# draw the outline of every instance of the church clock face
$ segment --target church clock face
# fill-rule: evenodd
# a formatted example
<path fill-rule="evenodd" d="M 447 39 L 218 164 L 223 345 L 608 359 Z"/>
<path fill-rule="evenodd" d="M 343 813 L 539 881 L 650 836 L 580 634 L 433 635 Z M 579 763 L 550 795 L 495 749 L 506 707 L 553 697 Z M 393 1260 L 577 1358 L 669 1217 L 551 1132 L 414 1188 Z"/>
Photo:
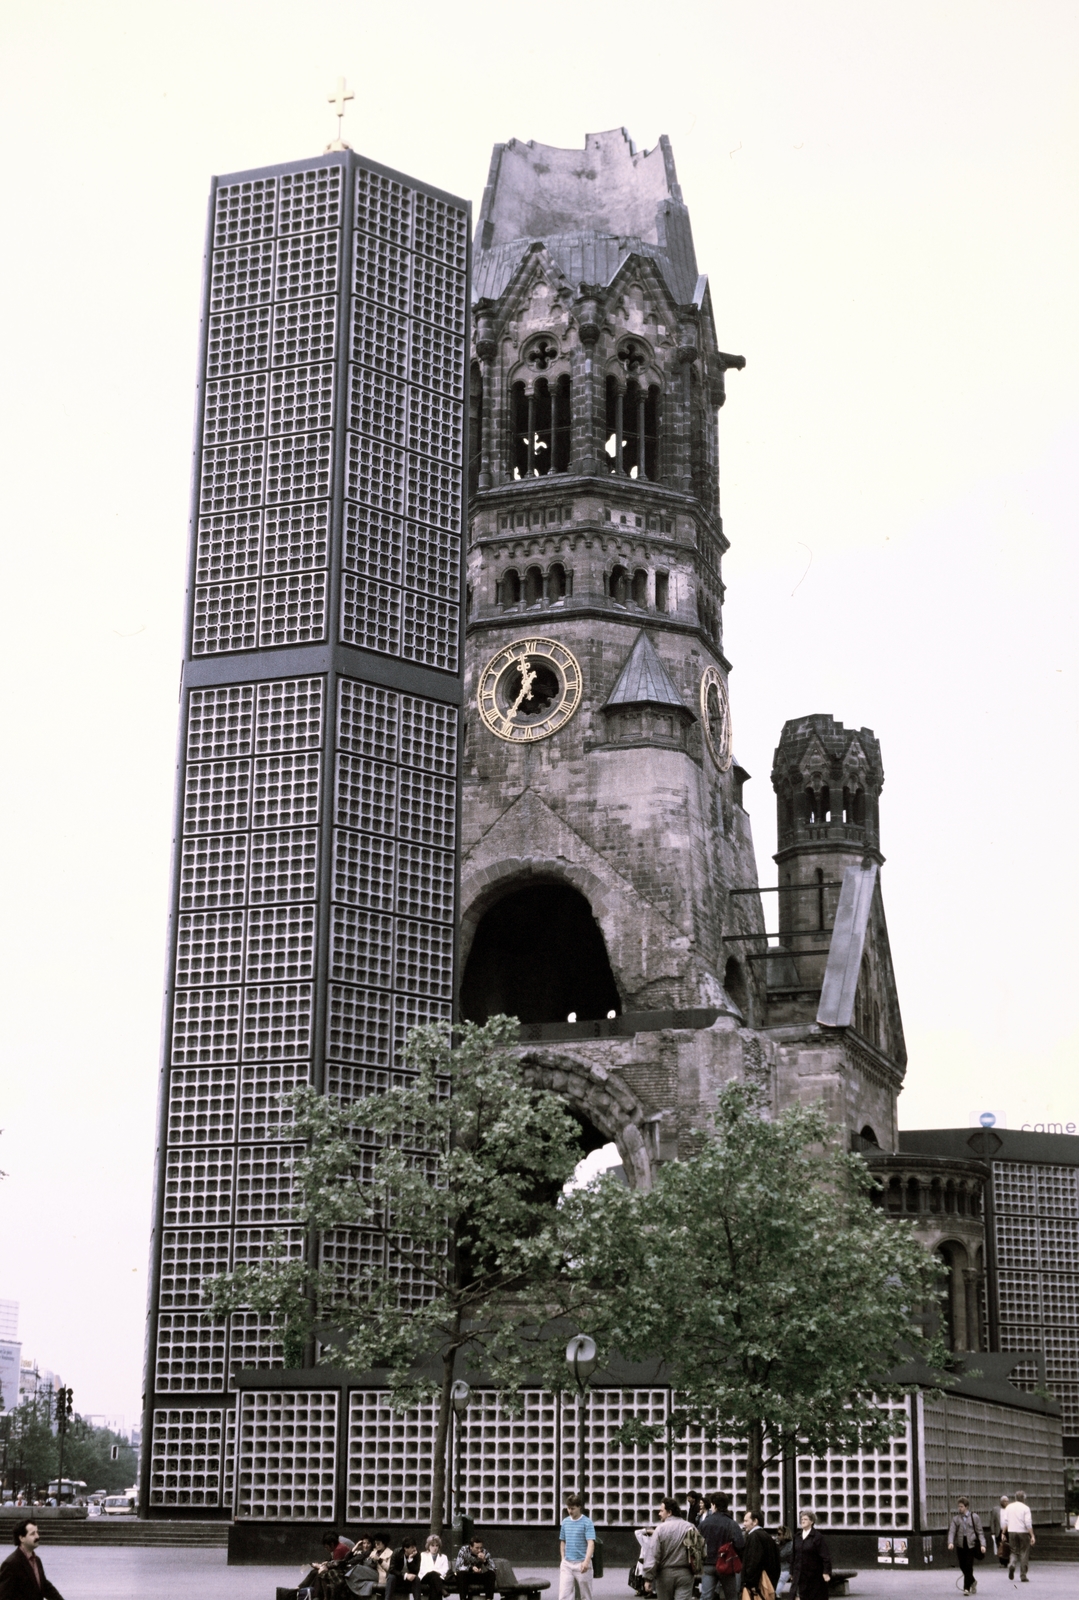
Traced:
<path fill-rule="evenodd" d="M 512 743 L 533 743 L 557 733 L 575 713 L 583 691 L 580 665 L 571 652 L 555 640 L 543 638 L 523 638 L 508 645 L 491 658 L 481 673 L 477 698 L 479 712 L 486 726 L 498 737 Z"/>
<path fill-rule="evenodd" d="M 701 717 L 709 752 L 718 769 L 723 772 L 728 771 L 732 761 L 732 730 L 728 694 L 723 678 L 715 667 L 708 665 L 702 676 L 700 690 Z"/>

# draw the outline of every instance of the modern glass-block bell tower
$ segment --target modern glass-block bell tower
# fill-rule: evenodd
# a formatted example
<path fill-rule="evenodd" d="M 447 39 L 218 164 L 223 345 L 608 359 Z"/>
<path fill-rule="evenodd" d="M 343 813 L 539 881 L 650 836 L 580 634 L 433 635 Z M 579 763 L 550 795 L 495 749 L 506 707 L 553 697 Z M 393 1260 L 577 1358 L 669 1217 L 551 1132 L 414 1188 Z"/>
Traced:
<path fill-rule="evenodd" d="M 341 149 L 318 158 L 214 180 L 206 252 L 153 1251 L 147 1347 L 143 1483 L 144 1515 L 232 1511 L 238 1369 L 282 1366 L 274 1331 L 251 1312 L 214 1320 L 204 1308 L 201 1279 L 282 1246 L 298 1255 L 310 1246 L 289 1214 L 290 1139 L 279 1096 L 301 1083 L 350 1098 L 387 1086 L 409 1026 L 450 1015 L 454 992 L 458 724 L 462 690 L 461 605 L 470 212 L 468 204 Z M 316 1490 L 307 1514 L 323 1515 L 326 1498 Z"/>

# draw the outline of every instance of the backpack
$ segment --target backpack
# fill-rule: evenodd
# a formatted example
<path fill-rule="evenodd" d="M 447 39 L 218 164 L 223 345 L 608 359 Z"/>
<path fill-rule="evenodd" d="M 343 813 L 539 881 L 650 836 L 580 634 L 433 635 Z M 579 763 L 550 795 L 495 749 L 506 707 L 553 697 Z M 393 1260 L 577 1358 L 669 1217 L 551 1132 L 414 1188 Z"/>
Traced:
<path fill-rule="evenodd" d="M 704 1538 L 697 1527 L 691 1525 L 683 1540 L 691 1572 L 694 1576 L 698 1576 L 703 1572 L 706 1555 L 706 1546 Z"/>
<path fill-rule="evenodd" d="M 742 1572 L 742 1562 L 732 1541 L 728 1540 L 718 1547 L 714 1570 L 719 1577 L 728 1577 Z"/>

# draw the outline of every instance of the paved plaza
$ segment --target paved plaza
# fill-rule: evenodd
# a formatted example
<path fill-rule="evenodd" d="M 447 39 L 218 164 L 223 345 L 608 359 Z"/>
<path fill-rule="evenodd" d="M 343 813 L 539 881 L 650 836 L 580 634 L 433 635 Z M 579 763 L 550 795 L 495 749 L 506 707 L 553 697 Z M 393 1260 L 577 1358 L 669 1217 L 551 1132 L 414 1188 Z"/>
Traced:
<path fill-rule="evenodd" d="M 301 1576 L 298 1566 L 227 1566 L 225 1550 L 61 1547 L 50 1550 L 43 1540 L 41 1551 L 47 1573 L 66 1600 L 203 1600 L 274 1600 L 276 1586 L 295 1586 Z M 979 1581 L 978 1600 L 1014 1600 L 1073 1599 L 1079 1591 L 1079 1563 L 1032 1563 L 1030 1584 L 1020 1588 L 1018 1581 L 1009 1581 L 1003 1568 L 987 1569 Z M 922 1600 L 962 1593 L 958 1570 L 948 1569 L 901 1571 L 865 1570 L 851 1583 L 851 1594 L 864 1600 L 893 1600 L 900 1595 Z M 620 1570 L 608 1574 L 594 1585 L 595 1600 L 630 1600 L 624 1573 Z M 557 1569 L 517 1567 L 519 1577 L 551 1579 L 553 1597 L 557 1596 Z"/>

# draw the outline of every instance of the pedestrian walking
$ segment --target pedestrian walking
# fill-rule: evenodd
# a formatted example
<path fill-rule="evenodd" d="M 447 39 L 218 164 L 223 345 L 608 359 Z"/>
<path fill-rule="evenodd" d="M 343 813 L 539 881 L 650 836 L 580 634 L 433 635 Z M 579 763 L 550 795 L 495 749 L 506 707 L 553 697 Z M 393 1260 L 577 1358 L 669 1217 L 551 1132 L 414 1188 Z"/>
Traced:
<path fill-rule="evenodd" d="M 779 1549 L 780 1563 L 780 1577 L 776 1587 L 776 1594 L 780 1597 L 787 1595 L 791 1585 L 791 1566 L 793 1554 L 793 1536 L 790 1530 L 785 1525 L 781 1525 L 776 1531 L 775 1538 Z"/>
<path fill-rule="evenodd" d="M 745 1533 L 729 1515 L 729 1499 L 724 1493 L 714 1493 L 705 1497 L 708 1513 L 699 1527 L 705 1543 L 704 1569 L 702 1573 L 700 1600 L 714 1600 L 717 1590 L 722 1600 L 736 1600 L 741 1569 L 741 1555 L 745 1542 Z"/>
<path fill-rule="evenodd" d="M 957 1502 L 957 1511 L 952 1517 L 948 1532 L 948 1550 L 955 1550 L 964 1581 L 963 1595 L 976 1594 L 977 1585 L 973 1572 L 975 1560 L 984 1558 L 986 1547 L 985 1536 L 981 1520 L 977 1513 L 971 1511 L 969 1497 L 959 1496 Z"/>
<path fill-rule="evenodd" d="M 657 1511 L 657 1525 L 654 1537 L 654 1571 L 658 1600 L 692 1600 L 695 1575 L 704 1567 L 704 1550 L 700 1551 L 700 1560 L 694 1565 L 694 1553 L 704 1541 L 696 1528 L 682 1516 L 680 1504 L 676 1498 L 666 1497 L 661 1501 Z"/>
<path fill-rule="evenodd" d="M 592 1600 L 593 1568 L 596 1534 L 592 1521 L 584 1513 L 582 1496 L 572 1492 L 565 1499 L 566 1514 L 560 1527 L 560 1567 L 559 1600 Z"/>
<path fill-rule="evenodd" d="M 793 1600 L 827 1600 L 832 1572 L 832 1562 L 829 1547 L 815 1526 L 815 1514 L 804 1510 L 800 1515 L 800 1526 L 794 1536 L 792 1557 L 790 1594 Z"/>
<path fill-rule="evenodd" d="M 1008 1578 L 1014 1579 L 1016 1565 L 1019 1566 L 1021 1582 L 1028 1582 L 1028 1566 L 1031 1547 L 1036 1541 L 1033 1531 L 1031 1514 L 1024 1491 L 1016 1491 L 1014 1499 L 1001 1511 L 1002 1530 L 1007 1533 L 1009 1546 Z"/>
<path fill-rule="evenodd" d="M 40 1536 L 38 1526 L 34 1521 L 26 1520 L 17 1523 L 13 1531 L 15 1549 L 0 1565 L 0 1600 L 62 1600 L 60 1593 L 46 1577 L 42 1562 L 35 1552 Z"/>
<path fill-rule="evenodd" d="M 761 1526 L 759 1512 L 747 1510 L 743 1519 L 745 1538 L 742 1577 L 743 1592 L 762 1600 L 774 1600 L 781 1569 L 779 1550 L 773 1537 Z"/>
<path fill-rule="evenodd" d="M 995 1553 L 1001 1566 L 1007 1567 L 1009 1556 L 1008 1539 L 1002 1525 L 1002 1513 L 1009 1503 L 1008 1495 L 1001 1495 L 998 1504 L 991 1513 L 991 1531 Z"/>

